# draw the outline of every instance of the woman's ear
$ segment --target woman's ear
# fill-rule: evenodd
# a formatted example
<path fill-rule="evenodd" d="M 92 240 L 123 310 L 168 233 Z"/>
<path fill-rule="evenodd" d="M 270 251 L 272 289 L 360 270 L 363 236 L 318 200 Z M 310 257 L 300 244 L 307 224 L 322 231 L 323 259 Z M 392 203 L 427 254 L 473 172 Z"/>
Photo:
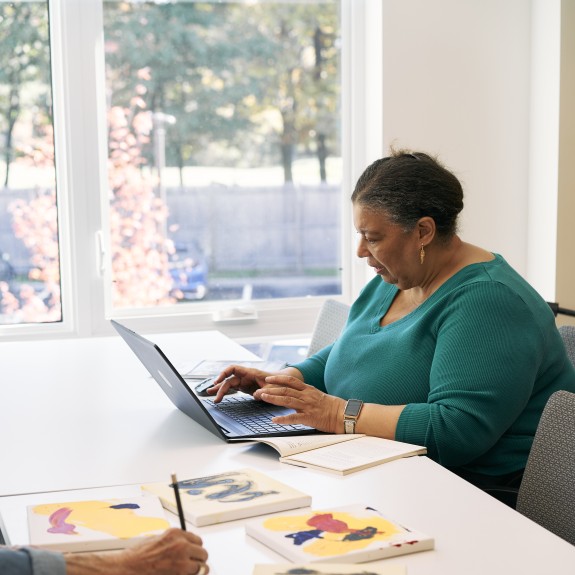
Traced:
<path fill-rule="evenodd" d="M 427 245 L 432 242 L 435 236 L 436 231 L 436 227 L 435 222 L 431 217 L 427 216 L 420 219 L 417 224 L 418 232 L 419 236 L 419 240 L 422 244 Z"/>

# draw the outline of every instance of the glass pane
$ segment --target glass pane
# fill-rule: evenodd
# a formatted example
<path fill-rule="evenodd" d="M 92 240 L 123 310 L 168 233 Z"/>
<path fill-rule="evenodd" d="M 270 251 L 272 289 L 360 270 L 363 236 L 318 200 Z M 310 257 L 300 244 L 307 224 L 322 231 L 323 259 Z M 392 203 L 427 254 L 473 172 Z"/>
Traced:
<path fill-rule="evenodd" d="M 0 324 L 55 322 L 62 321 L 62 309 L 60 295 L 60 272 L 54 160 L 53 121 L 50 71 L 51 67 L 49 39 L 47 2 L 22 1 L 18 2 L 0 2 L 0 190 Z"/>
<path fill-rule="evenodd" d="M 341 54 L 339 1 L 228 1 L 208 2 L 159 0 L 155 2 L 104 2 L 104 15 L 109 131 L 109 182 L 114 308 L 162 305 L 182 301 L 252 298 L 271 298 L 341 293 L 340 212 L 341 185 L 340 112 Z"/>

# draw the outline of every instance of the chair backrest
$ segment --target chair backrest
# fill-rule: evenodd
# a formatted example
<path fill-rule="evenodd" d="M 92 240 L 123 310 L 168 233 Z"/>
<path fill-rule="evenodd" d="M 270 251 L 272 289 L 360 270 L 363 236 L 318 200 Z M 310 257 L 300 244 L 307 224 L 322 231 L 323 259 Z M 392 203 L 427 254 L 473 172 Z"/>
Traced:
<path fill-rule="evenodd" d="M 567 351 L 567 355 L 575 367 L 575 325 L 564 325 L 559 327 L 559 331 L 560 333 Z"/>
<path fill-rule="evenodd" d="M 521 513 L 557 535 L 575 545 L 575 393 L 564 391 L 557 391 L 550 398 L 543 412 L 536 433 L 519 490 L 516 509 Z"/>
<path fill-rule="evenodd" d="M 317 317 L 307 353 L 308 357 L 335 341 L 339 336 L 347 320 L 350 306 L 344 303 L 331 299 L 327 299 L 323 304 Z"/>

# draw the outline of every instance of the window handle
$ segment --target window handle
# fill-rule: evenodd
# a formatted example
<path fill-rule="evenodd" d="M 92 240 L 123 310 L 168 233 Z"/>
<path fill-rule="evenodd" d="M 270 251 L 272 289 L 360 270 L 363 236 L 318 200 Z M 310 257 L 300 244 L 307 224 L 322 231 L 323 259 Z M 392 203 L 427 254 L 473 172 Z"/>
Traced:
<path fill-rule="evenodd" d="M 102 230 L 98 230 L 96 233 L 96 252 L 97 272 L 100 277 L 104 277 L 106 270 L 107 253 L 106 249 Z"/>

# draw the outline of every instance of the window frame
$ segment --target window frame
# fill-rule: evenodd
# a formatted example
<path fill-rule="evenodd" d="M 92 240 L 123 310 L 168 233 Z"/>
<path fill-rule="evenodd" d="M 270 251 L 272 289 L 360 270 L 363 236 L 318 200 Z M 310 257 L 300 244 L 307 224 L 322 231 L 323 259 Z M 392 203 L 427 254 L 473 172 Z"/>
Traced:
<path fill-rule="evenodd" d="M 104 287 L 110 280 L 109 250 L 105 232 L 108 225 L 106 111 L 102 0 L 63 0 L 49 2 L 55 140 L 63 319 L 59 323 L 0 326 L 1 339 L 19 339 L 109 335 L 113 333 L 109 319 L 127 320 L 131 327 L 144 333 L 174 331 L 218 330 L 231 337 L 246 339 L 269 336 L 302 336 L 310 333 L 316 316 L 325 297 L 290 298 L 236 302 L 215 301 L 180 303 L 174 306 L 142 310 L 111 310 L 110 291 Z M 341 248 L 342 258 L 342 295 L 335 299 L 351 302 L 369 278 L 368 268 L 355 255 L 349 196 L 355 181 L 368 163 L 381 156 L 383 146 L 382 109 L 382 8 L 380 0 L 342 0 L 342 146 L 343 170 L 341 206 L 342 220 Z M 214 322 L 214 313 L 221 309 L 247 305 L 256 312 L 257 320 Z"/>

